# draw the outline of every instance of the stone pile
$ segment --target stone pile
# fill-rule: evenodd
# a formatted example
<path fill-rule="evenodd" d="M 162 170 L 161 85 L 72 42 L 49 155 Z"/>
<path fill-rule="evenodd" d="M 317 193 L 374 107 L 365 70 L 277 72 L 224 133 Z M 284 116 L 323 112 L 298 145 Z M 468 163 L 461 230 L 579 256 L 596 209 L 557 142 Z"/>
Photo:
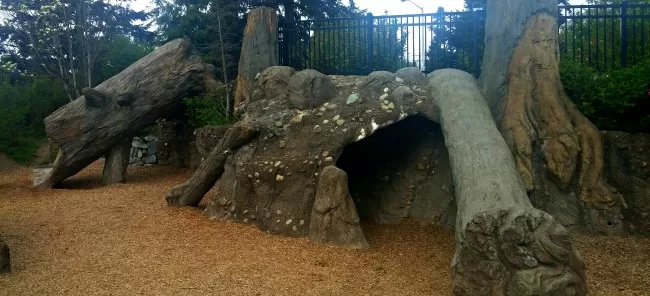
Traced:
<path fill-rule="evenodd" d="M 158 163 L 157 154 L 157 137 L 149 135 L 143 138 L 135 137 L 133 138 L 131 151 L 130 154 L 129 164 L 135 166 L 152 165 Z"/>

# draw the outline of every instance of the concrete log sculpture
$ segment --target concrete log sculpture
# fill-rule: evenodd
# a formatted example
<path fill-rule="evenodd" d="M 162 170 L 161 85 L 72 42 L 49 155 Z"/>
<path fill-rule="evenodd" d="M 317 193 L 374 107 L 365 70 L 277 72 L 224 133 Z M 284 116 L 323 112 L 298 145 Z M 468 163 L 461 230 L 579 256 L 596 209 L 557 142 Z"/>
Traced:
<path fill-rule="evenodd" d="M 513 156 L 495 124 L 487 104 L 482 95 L 475 80 L 470 74 L 456 70 L 444 69 L 431 73 L 430 83 L 434 100 L 440 111 L 440 121 L 449 153 L 457 204 L 456 249 L 452 265 L 454 295 L 586 295 L 585 265 L 571 241 L 569 233 L 548 214 L 534 208 L 528 198 L 525 186 L 518 173 Z"/>
<path fill-rule="evenodd" d="M 260 7 L 254 9 L 249 12 L 243 38 L 241 50 L 241 57 L 239 62 L 234 101 L 235 113 L 239 114 L 239 109 L 242 103 L 246 103 L 251 96 L 251 92 L 258 75 L 265 69 L 269 67 L 278 65 L 279 58 L 278 39 L 278 19 L 275 9 L 264 7 Z"/>
<path fill-rule="evenodd" d="M 59 153 L 52 167 L 40 169 L 34 181 L 36 187 L 50 188 L 76 173 L 102 156 L 107 155 L 102 183 L 109 184 L 123 181 L 128 161 L 127 142 L 140 130 L 153 122 L 158 118 L 175 111 L 182 103 L 183 98 L 203 91 L 207 88 L 218 87 L 218 83 L 212 78 L 212 67 L 202 61 L 199 55 L 195 53 L 189 39 L 178 39 L 167 43 L 119 73 L 93 88 L 85 88 L 82 96 L 62 107 L 44 119 L 47 136 L 60 147 Z"/>
<path fill-rule="evenodd" d="M 206 201 L 206 211 L 210 217 L 254 224 L 266 232 L 308 237 L 316 242 L 354 248 L 367 247 L 359 220 L 372 220 L 377 223 L 394 224 L 408 219 L 455 228 L 457 246 L 452 268 L 455 295 L 585 295 L 584 263 L 573 245 L 566 229 L 549 214 L 532 206 L 508 145 L 499 131 L 476 81 L 470 74 L 456 70 L 437 71 L 429 78 L 413 67 L 396 72 L 374 72 L 367 76 L 326 76 L 311 70 L 295 71 L 285 67 L 272 67 L 263 71 L 256 82 L 240 123 L 259 127 L 259 135 L 232 153 L 221 157 L 216 168 L 220 175 L 214 187 L 214 195 Z M 293 89 L 297 85 L 310 86 L 299 91 Z M 209 190 L 206 185 L 197 197 Z"/>

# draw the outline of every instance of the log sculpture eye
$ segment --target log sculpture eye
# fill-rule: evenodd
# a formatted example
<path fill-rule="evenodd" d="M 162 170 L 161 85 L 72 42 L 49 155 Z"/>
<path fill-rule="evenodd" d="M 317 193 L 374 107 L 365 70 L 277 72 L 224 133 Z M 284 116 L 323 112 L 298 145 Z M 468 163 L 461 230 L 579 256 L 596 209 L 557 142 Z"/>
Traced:
<path fill-rule="evenodd" d="M 81 90 L 81 93 L 84 95 L 86 104 L 88 107 L 99 108 L 103 107 L 109 99 L 107 96 L 96 90 L 91 88 L 86 87 Z"/>
<path fill-rule="evenodd" d="M 117 97 L 116 104 L 121 107 L 123 107 L 129 105 L 133 99 L 132 95 L 128 94 L 124 94 Z"/>

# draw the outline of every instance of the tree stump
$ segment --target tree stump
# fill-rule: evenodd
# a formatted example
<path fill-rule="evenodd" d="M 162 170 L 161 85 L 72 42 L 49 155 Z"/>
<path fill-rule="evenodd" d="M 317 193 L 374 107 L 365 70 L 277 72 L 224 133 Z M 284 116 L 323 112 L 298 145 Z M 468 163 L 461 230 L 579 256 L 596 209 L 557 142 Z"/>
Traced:
<path fill-rule="evenodd" d="M 107 183 L 112 183 L 123 178 L 124 167 L 121 160 L 124 150 L 123 141 L 134 136 L 138 131 L 152 123 L 158 118 L 174 112 L 181 106 L 183 98 L 202 92 L 207 87 L 216 87 L 217 83 L 212 77 L 212 67 L 202 61 L 187 39 L 177 39 L 164 45 L 94 88 L 87 88 L 82 91 L 84 95 L 62 107 L 44 119 L 47 134 L 60 149 L 52 168 L 41 171 L 39 179 L 35 181 L 37 187 L 50 188 L 76 173 L 103 155 L 109 154 L 104 176 Z"/>
<path fill-rule="evenodd" d="M 235 113 L 236 113 L 241 104 L 247 102 L 251 95 L 251 91 L 258 74 L 269 67 L 278 65 L 279 61 L 278 36 L 278 21 L 276 12 L 273 8 L 261 7 L 250 11 L 244 33 L 238 71 L 234 101 Z"/>
<path fill-rule="evenodd" d="M 430 83 L 434 100 L 440 111 L 440 121 L 449 152 L 458 212 L 456 223 L 456 249 L 452 264 L 453 290 L 455 295 L 586 295 L 586 284 L 583 261 L 573 245 L 567 231 L 548 214 L 533 208 L 508 146 L 496 126 L 474 78 L 469 73 L 447 69 L 432 73 Z"/>

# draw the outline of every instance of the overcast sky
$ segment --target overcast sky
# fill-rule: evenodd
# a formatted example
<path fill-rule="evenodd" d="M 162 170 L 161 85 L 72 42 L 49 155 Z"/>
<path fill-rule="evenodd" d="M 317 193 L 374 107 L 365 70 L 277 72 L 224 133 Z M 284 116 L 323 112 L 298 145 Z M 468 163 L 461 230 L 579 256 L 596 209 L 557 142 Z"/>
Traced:
<path fill-rule="evenodd" d="M 358 7 L 362 9 L 366 9 L 370 12 L 376 15 L 383 15 L 387 10 L 389 15 L 410 14 L 419 14 L 421 11 L 415 4 L 423 8 L 425 13 L 432 13 L 436 12 L 438 7 L 442 6 L 447 10 L 462 10 L 464 5 L 464 0 L 410 0 L 414 3 L 406 2 L 404 3 L 399 0 L 355 0 Z M 138 10 L 148 10 L 153 5 L 151 0 L 134 0 L 133 7 Z M 582 4 L 586 2 L 585 0 L 570 0 L 570 4 Z M 348 1 L 343 0 L 343 4 Z"/>

